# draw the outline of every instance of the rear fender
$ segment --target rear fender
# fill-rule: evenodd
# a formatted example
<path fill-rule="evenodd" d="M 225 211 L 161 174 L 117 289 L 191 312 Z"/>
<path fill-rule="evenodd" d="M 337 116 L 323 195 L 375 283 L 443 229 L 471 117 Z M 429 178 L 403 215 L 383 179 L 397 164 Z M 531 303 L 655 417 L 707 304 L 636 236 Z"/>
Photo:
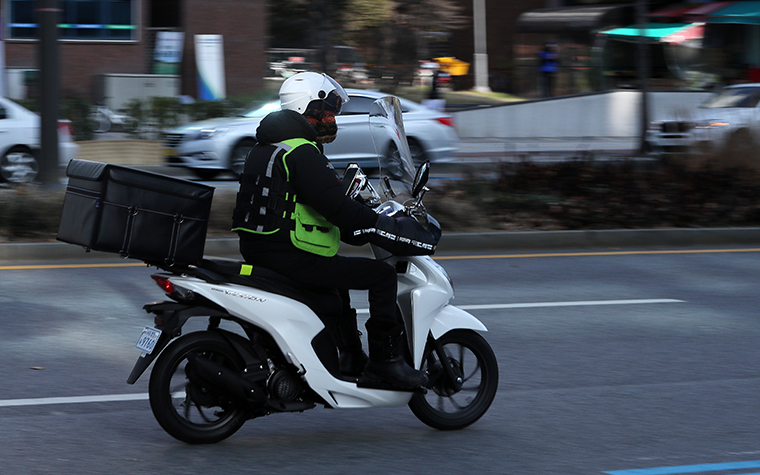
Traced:
<path fill-rule="evenodd" d="M 145 371 L 154 359 L 158 356 L 171 340 L 181 335 L 182 326 L 192 317 L 229 317 L 227 313 L 218 310 L 195 306 L 190 306 L 174 302 L 147 303 L 143 308 L 148 312 L 156 315 L 156 329 L 161 330 L 161 334 L 153 350 L 150 354 L 145 353 L 141 354 L 127 380 L 127 384 L 134 384 Z"/>

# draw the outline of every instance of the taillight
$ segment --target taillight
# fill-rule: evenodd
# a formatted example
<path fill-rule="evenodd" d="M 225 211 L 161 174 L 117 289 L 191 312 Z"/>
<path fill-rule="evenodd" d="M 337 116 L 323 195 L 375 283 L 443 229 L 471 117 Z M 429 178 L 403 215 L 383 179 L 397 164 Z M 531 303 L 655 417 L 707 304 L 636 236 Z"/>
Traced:
<path fill-rule="evenodd" d="M 72 122 L 69 120 L 59 120 L 58 123 L 58 128 L 60 132 L 66 136 L 73 136 L 73 129 Z"/>
<path fill-rule="evenodd" d="M 442 124 L 447 126 L 454 127 L 455 125 L 452 117 L 440 117 L 436 119 L 436 120 Z"/>
<path fill-rule="evenodd" d="M 175 291 L 173 284 L 166 278 L 164 277 L 153 275 L 152 278 L 163 291 L 168 294 L 172 295 Z"/>

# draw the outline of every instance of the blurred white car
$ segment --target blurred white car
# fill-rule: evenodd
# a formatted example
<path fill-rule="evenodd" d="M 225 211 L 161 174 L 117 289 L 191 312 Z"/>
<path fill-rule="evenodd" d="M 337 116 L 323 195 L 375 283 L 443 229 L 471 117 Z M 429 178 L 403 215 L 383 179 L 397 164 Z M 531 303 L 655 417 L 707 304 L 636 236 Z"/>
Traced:
<path fill-rule="evenodd" d="M 35 113 L 6 98 L 0 98 L 0 181 L 15 183 L 31 182 L 36 178 L 39 172 L 40 134 L 40 117 Z M 70 121 L 60 120 L 59 125 L 59 165 L 64 166 L 71 160 L 78 156 L 79 147 L 71 138 Z"/>
<path fill-rule="evenodd" d="M 729 85 L 698 106 L 691 117 L 684 117 L 652 122 L 647 132 L 647 142 L 652 152 L 660 156 L 727 149 L 736 150 L 750 149 L 755 145 L 760 143 L 760 83 Z"/>
<path fill-rule="evenodd" d="M 242 171 L 246 155 L 256 142 L 255 133 L 261 119 L 271 112 L 279 109 L 279 102 L 275 101 L 246 111 L 236 117 L 219 118 L 190 124 L 169 131 L 165 140 L 165 152 L 170 165 L 191 168 L 200 178 L 209 179 L 228 169 L 237 175 Z M 346 89 L 350 99 L 343 107 L 341 113 L 336 119 L 338 126 L 338 137 L 333 143 L 325 145 L 325 154 L 336 168 L 343 168 L 353 161 L 368 169 L 377 167 L 376 153 L 371 138 L 368 119 L 370 105 L 376 100 L 387 95 L 377 91 Z M 425 160 L 436 161 L 453 156 L 458 138 L 450 115 L 430 109 L 409 100 L 400 99 L 406 133 L 415 162 L 420 163 Z"/>

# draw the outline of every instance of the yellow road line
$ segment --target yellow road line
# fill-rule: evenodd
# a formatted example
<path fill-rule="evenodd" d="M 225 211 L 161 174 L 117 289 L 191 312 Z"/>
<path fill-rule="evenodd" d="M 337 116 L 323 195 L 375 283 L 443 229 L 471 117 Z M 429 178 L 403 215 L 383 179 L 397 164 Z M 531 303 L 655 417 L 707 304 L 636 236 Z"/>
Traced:
<path fill-rule="evenodd" d="M 616 251 L 574 252 L 552 253 L 501 254 L 475 255 L 449 256 L 435 256 L 435 260 L 464 260 L 487 259 L 505 259 L 551 257 L 573 257 L 606 256 L 647 255 L 686 254 L 740 253 L 760 252 L 760 248 L 744 248 L 740 249 L 708 249 L 686 250 Z M 60 269 L 99 268 L 111 268 L 148 266 L 144 263 L 102 263 L 98 264 L 71 264 L 49 265 L 16 265 L 0 266 L 0 270 L 27 270 Z"/>
<path fill-rule="evenodd" d="M 0 270 L 28 270 L 51 269 L 67 269 L 90 268 L 104 268 L 127 267 L 147 266 L 143 263 L 105 263 L 101 264 L 72 264 L 50 265 L 22 265 L 0 266 Z"/>

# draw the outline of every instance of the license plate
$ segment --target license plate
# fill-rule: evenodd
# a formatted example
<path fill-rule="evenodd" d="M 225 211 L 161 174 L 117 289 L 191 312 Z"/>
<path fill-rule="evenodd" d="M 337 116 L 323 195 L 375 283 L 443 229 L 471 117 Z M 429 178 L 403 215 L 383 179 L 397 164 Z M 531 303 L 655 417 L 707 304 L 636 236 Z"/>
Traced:
<path fill-rule="evenodd" d="M 137 349 L 149 354 L 152 352 L 155 347 L 160 335 L 161 335 L 161 330 L 154 328 L 146 326 L 143 331 L 136 345 Z"/>

